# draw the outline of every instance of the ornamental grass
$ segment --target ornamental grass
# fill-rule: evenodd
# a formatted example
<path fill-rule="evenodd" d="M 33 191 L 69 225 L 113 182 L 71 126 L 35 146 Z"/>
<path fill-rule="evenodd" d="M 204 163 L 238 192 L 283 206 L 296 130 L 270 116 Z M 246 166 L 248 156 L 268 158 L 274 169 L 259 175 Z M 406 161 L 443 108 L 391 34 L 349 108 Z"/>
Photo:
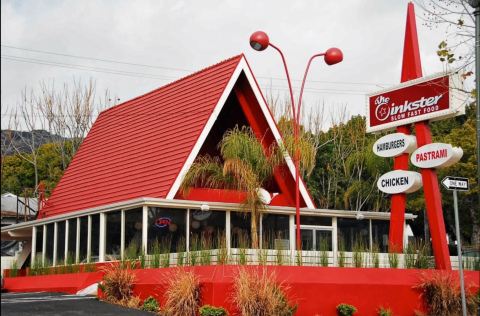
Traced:
<path fill-rule="evenodd" d="M 421 273 L 421 283 L 413 287 L 422 290 L 421 296 L 428 309 L 429 314 L 440 316 L 455 316 L 462 315 L 462 310 L 461 289 L 460 278 L 457 271 L 436 271 L 429 274 L 425 273 Z M 472 316 L 477 315 L 477 310 L 479 301 L 472 285 L 470 284 L 465 284 L 465 292 L 467 311 L 467 315 Z"/>
<path fill-rule="evenodd" d="M 139 300 L 133 296 L 133 291 L 134 283 L 137 281 L 136 272 L 129 269 L 123 269 L 121 262 L 112 258 L 108 258 L 112 261 L 100 268 L 100 271 L 104 273 L 103 284 L 99 287 L 104 291 L 106 300 L 112 303 L 118 304 L 129 307 L 138 306 L 139 304 Z"/>
<path fill-rule="evenodd" d="M 165 293 L 166 301 L 164 308 L 167 315 L 172 316 L 195 316 L 198 314 L 201 301 L 201 296 L 202 284 L 198 276 L 197 276 L 191 271 L 187 271 L 183 268 L 178 267 L 174 269 L 166 274 L 165 279 L 167 282 Z"/>
<path fill-rule="evenodd" d="M 285 293 L 289 287 L 276 283 L 276 272 L 273 271 L 269 273 L 265 267 L 258 267 L 240 266 L 235 274 L 235 279 L 233 287 L 233 302 L 242 316 L 289 316 L 294 314 L 298 306 L 297 303 L 293 304 L 288 298 Z"/>

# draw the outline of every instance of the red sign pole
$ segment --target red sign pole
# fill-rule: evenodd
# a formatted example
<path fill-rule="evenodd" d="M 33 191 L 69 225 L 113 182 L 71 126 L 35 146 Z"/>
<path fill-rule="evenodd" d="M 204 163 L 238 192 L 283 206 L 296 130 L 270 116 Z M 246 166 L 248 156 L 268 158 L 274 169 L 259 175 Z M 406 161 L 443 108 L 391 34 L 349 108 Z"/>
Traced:
<path fill-rule="evenodd" d="M 436 269 L 451 269 L 451 264 L 449 256 L 448 247 L 446 243 L 446 234 L 437 177 L 435 169 L 421 169 L 425 197 L 428 217 L 431 232 L 432 244 L 434 252 L 436 265 Z M 401 82 L 404 82 L 422 77 L 421 64 L 413 3 L 409 3 L 408 7 L 404 48 Z M 403 252 L 403 244 L 404 218 L 406 203 L 406 193 L 396 194 L 392 196 L 389 249 L 395 252 Z M 431 143 L 431 135 L 428 121 L 415 123 L 415 127 L 418 147 Z M 403 154 L 395 158 L 394 166 L 394 170 L 407 170 L 409 154 Z M 409 135 L 411 131 L 410 125 L 406 125 L 397 127 L 397 132 Z"/>
<path fill-rule="evenodd" d="M 417 33 L 416 29 L 415 16 L 413 3 L 409 3 L 408 7 L 405 38 L 401 79 L 401 83 L 422 77 L 421 63 L 419 50 Z M 406 204 L 406 193 L 402 193 L 392 195 L 391 204 L 391 213 L 389 245 L 389 251 L 401 253 L 403 249 L 404 221 Z M 408 170 L 409 154 L 403 154 L 394 158 L 394 170 Z M 397 126 L 397 133 L 411 134 L 411 125 Z"/>

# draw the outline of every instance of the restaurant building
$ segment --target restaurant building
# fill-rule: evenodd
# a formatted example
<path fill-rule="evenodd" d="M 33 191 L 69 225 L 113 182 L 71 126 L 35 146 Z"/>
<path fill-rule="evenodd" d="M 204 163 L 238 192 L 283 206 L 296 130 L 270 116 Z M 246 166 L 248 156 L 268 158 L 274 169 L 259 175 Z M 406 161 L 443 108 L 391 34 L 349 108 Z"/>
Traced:
<path fill-rule="evenodd" d="M 1 231 L 2 240 L 27 240 L 19 265 L 40 260 L 49 265 L 60 265 L 69 258 L 76 262 L 103 262 L 124 256 L 126 251 L 137 248 L 149 255 L 157 241 L 167 241 L 172 253 L 188 251 L 198 243 L 207 240 L 212 248 L 219 247 L 222 239 L 229 250 L 244 247 L 250 233 L 250 215 L 240 212 L 241 194 L 237 192 L 199 188 L 193 188 L 188 196 L 182 196 L 179 189 L 183 177 L 196 157 L 203 155 L 220 156 L 217 146 L 226 130 L 237 126 L 250 126 L 255 133 L 263 137 L 263 144 L 267 147 L 275 141 L 281 141 L 280 132 L 247 62 L 244 55 L 238 55 L 136 98 L 106 110 L 101 113 L 57 186 L 35 220 L 3 227 Z M 300 190 L 302 248 L 306 252 L 324 247 L 329 253 L 331 266 L 335 265 L 340 243 L 350 252 L 357 237 L 361 238 L 367 248 L 377 243 L 381 252 L 387 252 L 390 213 L 317 209 L 302 179 Z M 259 222 L 259 238 L 262 248 L 285 249 L 294 259 L 296 221 L 295 216 L 295 166 L 288 156 L 285 165 L 276 171 L 273 181 L 260 190 L 269 204 L 266 212 Z M 415 216 L 406 213 L 405 220 L 412 220 Z"/>

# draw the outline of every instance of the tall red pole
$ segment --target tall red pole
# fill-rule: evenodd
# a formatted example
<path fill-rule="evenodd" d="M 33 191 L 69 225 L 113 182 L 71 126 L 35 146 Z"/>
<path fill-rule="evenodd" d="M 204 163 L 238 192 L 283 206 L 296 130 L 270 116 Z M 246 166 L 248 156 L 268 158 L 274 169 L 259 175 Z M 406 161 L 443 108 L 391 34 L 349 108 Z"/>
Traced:
<path fill-rule="evenodd" d="M 450 270 L 451 265 L 446 238 L 446 233 L 437 176 L 435 169 L 421 169 L 425 197 L 428 219 L 431 232 L 432 245 L 435 257 L 436 268 Z M 409 3 L 408 8 L 404 49 L 401 81 L 404 82 L 422 77 L 422 73 L 413 3 Z M 406 202 L 406 194 L 394 194 L 392 200 L 390 230 L 389 249 L 398 252 L 402 252 L 403 240 L 404 217 Z M 431 143 L 431 135 L 428 121 L 415 123 L 415 128 L 417 140 L 417 146 L 420 147 Z M 408 153 L 395 158 L 394 170 L 408 170 Z M 397 132 L 401 132 L 406 134 L 410 134 L 410 126 L 401 126 L 397 128 Z"/>

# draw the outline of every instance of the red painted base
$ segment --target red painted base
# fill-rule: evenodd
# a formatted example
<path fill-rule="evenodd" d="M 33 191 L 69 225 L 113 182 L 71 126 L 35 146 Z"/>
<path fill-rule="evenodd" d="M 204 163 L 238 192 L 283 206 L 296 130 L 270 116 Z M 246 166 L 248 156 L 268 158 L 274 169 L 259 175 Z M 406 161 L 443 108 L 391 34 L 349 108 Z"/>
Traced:
<path fill-rule="evenodd" d="M 72 294 L 76 294 L 78 291 L 102 280 L 103 274 L 99 272 L 92 273 L 79 273 L 71 274 L 49 275 L 42 276 L 22 277 L 5 278 L 5 287 L 8 292 L 60 292 Z"/>
<path fill-rule="evenodd" d="M 420 296 L 420 292 L 412 287 L 420 282 L 420 272 L 432 273 L 437 270 L 393 269 L 310 267 L 268 266 L 268 270 L 277 270 L 277 282 L 281 282 L 290 288 L 287 293 L 290 298 L 298 302 L 298 310 L 296 315 L 311 315 L 336 316 L 336 306 L 341 303 L 347 303 L 355 306 L 358 310 L 355 316 L 367 316 L 376 315 L 376 309 L 380 306 L 392 309 L 394 315 L 415 315 L 415 311 L 425 311 Z M 205 304 L 224 307 L 232 314 L 236 312 L 232 304 L 232 293 L 233 275 L 238 266 L 201 266 L 197 267 L 186 267 L 187 270 L 194 270 L 204 284 L 202 296 Z M 6 288 L 10 291 L 63 291 L 69 293 L 74 293 L 79 290 L 81 286 L 85 287 L 102 279 L 100 273 L 87 273 L 33 277 L 6 278 Z M 163 295 L 168 274 L 174 268 L 158 269 L 134 270 L 137 275 L 138 280 L 134 288 L 135 294 L 143 300 L 151 295 L 158 298 L 162 305 L 165 300 Z M 478 290 L 480 274 L 478 271 L 464 271 L 467 283 L 473 282 Z"/>

